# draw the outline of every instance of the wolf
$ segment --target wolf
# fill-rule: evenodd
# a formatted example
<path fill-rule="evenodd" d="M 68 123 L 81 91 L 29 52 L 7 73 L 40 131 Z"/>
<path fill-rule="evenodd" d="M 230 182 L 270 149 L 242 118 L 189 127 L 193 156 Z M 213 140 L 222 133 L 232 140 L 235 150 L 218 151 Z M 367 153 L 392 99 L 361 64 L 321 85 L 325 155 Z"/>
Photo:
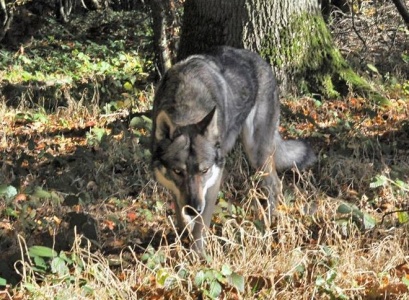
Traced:
<path fill-rule="evenodd" d="M 204 229 L 210 225 L 223 175 L 226 157 L 240 135 L 247 158 L 253 168 L 263 171 L 264 176 L 262 184 L 268 195 L 270 210 L 272 212 L 281 193 L 281 182 L 276 172 L 296 166 L 301 169 L 312 165 L 316 158 L 312 150 L 305 142 L 298 140 L 283 140 L 279 133 L 280 105 L 276 82 L 271 66 L 257 54 L 247 50 L 221 46 L 199 55 L 193 55 L 179 62 L 167 71 L 158 85 L 155 93 L 153 107 L 152 144 L 151 150 L 153 172 L 157 181 L 170 190 L 174 197 L 177 222 L 179 228 L 188 228 L 193 238 L 193 248 L 199 252 L 203 250 L 205 239 Z"/>

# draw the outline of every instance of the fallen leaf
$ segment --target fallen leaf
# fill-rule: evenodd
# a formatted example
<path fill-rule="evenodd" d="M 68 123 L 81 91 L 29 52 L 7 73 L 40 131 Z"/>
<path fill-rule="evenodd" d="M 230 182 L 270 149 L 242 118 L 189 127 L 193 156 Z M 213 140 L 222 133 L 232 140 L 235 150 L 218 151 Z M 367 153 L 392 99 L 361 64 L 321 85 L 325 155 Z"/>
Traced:
<path fill-rule="evenodd" d="M 136 220 L 137 216 L 137 214 L 136 213 L 132 211 L 133 212 L 128 212 L 127 215 L 127 220 L 130 222 L 134 222 Z"/>
<path fill-rule="evenodd" d="M 22 193 L 18 194 L 17 194 L 14 199 L 15 202 L 18 202 L 27 201 L 27 195 Z"/>

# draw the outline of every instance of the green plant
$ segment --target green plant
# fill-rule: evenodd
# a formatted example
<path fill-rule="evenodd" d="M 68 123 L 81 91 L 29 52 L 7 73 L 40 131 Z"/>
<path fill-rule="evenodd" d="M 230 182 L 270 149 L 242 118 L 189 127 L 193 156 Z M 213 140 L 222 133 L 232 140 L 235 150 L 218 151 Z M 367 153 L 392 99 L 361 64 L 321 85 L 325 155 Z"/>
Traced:
<path fill-rule="evenodd" d="M 239 292 L 244 292 L 245 281 L 243 276 L 237 273 L 232 271 L 228 265 L 224 264 L 220 270 L 210 269 L 204 269 L 199 271 L 195 276 L 194 282 L 197 287 L 203 291 L 204 295 L 212 299 L 218 298 L 222 292 L 224 286 L 229 286 L 235 288 Z"/>
<path fill-rule="evenodd" d="M 63 252 L 58 253 L 53 249 L 48 247 L 42 246 L 33 246 L 28 249 L 28 253 L 30 257 L 33 261 L 32 269 L 36 272 L 43 274 L 50 272 L 60 277 L 65 276 L 69 274 L 69 265 L 72 265 L 73 261 Z"/>
<path fill-rule="evenodd" d="M 84 295 L 91 295 L 93 292 L 93 288 L 87 283 L 93 275 L 97 276 L 97 269 L 95 274 L 86 270 L 88 267 L 84 261 L 84 255 L 82 255 L 79 249 L 74 249 L 73 252 L 68 252 L 60 251 L 59 253 L 53 249 L 48 247 L 36 245 L 28 248 L 28 254 L 30 258 L 29 264 L 34 280 L 26 280 L 22 286 L 35 297 L 38 292 L 38 286 L 36 282 L 42 281 L 47 284 L 51 284 L 64 285 L 68 286 L 72 284 L 79 284 Z M 82 276 L 83 272 L 87 272 L 88 276 Z M 80 241 L 77 236 L 76 242 Z"/>
<path fill-rule="evenodd" d="M 17 190 L 14 186 L 10 185 L 6 185 L 2 184 L 4 185 L 0 185 L 0 198 L 5 198 L 6 201 L 8 201 L 10 200 L 17 195 L 18 191 Z"/>
<path fill-rule="evenodd" d="M 106 129 L 102 128 L 94 127 L 86 134 L 87 140 L 88 145 L 96 145 L 101 143 L 103 138 L 107 135 L 107 133 Z"/>
<path fill-rule="evenodd" d="M 409 191 L 409 184 L 399 179 L 392 179 L 387 177 L 383 175 L 377 175 L 370 184 L 370 188 L 374 189 L 383 188 L 390 188 L 396 197 L 404 197 Z M 395 210 L 396 214 L 399 224 L 404 224 L 409 222 L 409 212 L 407 208 L 402 210 Z"/>
<path fill-rule="evenodd" d="M 1 277 L 0 278 L 0 286 L 6 286 L 7 284 L 7 280 Z"/>
<path fill-rule="evenodd" d="M 356 205 L 348 203 L 341 203 L 337 209 L 337 213 L 341 215 L 341 219 L 340 217 L 336 222 L 342 225 L 345 225 L 349 223 L 349 219 L 351 218 L 353 222 L 363 229 L 366 230 L 374 228 L 376 225 L 376 219 L 369 214 L 359 209 Z"/>
<path fill-rule="evenodd" d="M 322 292 L 330 296 L 331 299 L 350 299 L 343 292 L 342 288 L 338 287 L 335 282 L 336 277 L 338 276 L 337 272 L 333 269 L 331 267 L 322 277 L 321 275 L 316 278 L 315 283 L 316 287 Z"/>
<path fill-rule="evenodd" d="M 141 261 L 144 262 L 147 267 L 152 270 L 156 270 L 160 268 L 161 268 L 165 261 L 166 257 L 164 253 L 160 251 L 156 252 L 154 248 L 152 246 L 148 246 L 148 247 L 145 252 L 141 257 Z"/>
<path fill-rule="evenodd" d="M 393 180 L 383 175 L 377 175 L 374 179 L 370 184 L 370 188 L 375 189 L 373 188 L 384 187 L 388 185 L 391 185 L 396 188 L 401 192 L 409 192 L 409 184 L 408 184 L 403 181 L 399 179 Z"/>

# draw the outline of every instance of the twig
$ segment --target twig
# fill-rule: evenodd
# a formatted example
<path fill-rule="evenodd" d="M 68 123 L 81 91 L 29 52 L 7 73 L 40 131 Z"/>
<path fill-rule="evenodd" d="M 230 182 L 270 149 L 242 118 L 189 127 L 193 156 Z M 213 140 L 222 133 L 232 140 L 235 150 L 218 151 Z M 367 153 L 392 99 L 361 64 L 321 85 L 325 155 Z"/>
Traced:
<path fill-rule="evenodd" d="M 365 40 L 364 40 L 358 31 L 355 25 L 355 14 L 354 9 L 352 4 L 350 4 L 351 6 L 351 11 L 352 23 L 352 27 L 358 37 L 362 42 L 364 46 L 364 51 L 366 51 L 367 47 Z"/>
<path fill-rule="evenodd" d="M 385 213 L 382 217 L 380 225 L 382 225 L 386 216 L 387 216 L 394 213 L 405 212 L 409 212 L 409 207 L 408 209 L 396 210 L 388 212 Z"/>

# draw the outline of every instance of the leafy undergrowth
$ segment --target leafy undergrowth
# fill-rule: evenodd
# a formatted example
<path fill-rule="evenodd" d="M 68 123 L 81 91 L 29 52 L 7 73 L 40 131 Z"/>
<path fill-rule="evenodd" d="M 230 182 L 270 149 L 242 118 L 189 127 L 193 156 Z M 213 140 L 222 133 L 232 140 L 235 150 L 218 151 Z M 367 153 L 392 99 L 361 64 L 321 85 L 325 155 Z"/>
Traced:
<path fill-rule="evenodd" d="M 316 167 L 303 173 L 293 170 L 282 174 L 284 199 L 270 225 L 263 213 L 263 197 L 257 189 L 261 174 L 249 169 L 240 146 L 229 156 L 226 176 L 207 241 L 206 256 L 202 259 L 189 249 L 189 238 L 176 234 L 170 195 L 152 180 L 149 168 L 148 138 L 151 125 L 148 112 L 152 98 L 152 83 L 145 69 L 149 69 L 149 60 L 138 52 L 127 53 L 98 46 L 100 59 L 86 49 L 94 44 L 86 39 L 76 42 L 47 37 L 43 52 L 32 52 L 40 45 L 35 41 L 6 64 L 22 72 L 10 72 L 2 83 L 3 101 L 0 107 L 0 121 L 3 129 L 0 134 L 0 260 L 0 299 L 215 299 L 406 299 L 409 292 L 409 195 L 409 126 L 409 103 L 406 79 L 385 88 L 390 99 L 389 107 L 376 107 L 371 99 L 363 99 L 352 95 L 344 99 L 326 99 L 322 101 L 307 97 L 283 100 L 282 135 L 291 138 L 305 137 L 311 144 L 319 157 Z M 83 52 L 60 65 L 66 85 L 58 91 L 65 91 L 63 104 L 55 96 L 44 93 L 41 98 L 32 80 L 55 82 L 57 69 L 42 72 L 48 46 L 73 53 Z M 115 69 L 118 52 L 141 66 L 133 75 Z M 83 61 L 84 73 L 69 68 Z M 18 99 L 11 97 L 20 86 L 25 86 Z M 124 60 L 119 65 L 124 68 L 129 61 Z"/>
<path fill-rule="evenodd" d="M 403 300 L 409 291 L 408 188 L 408 140 L 407 123 L 409 107 L 407 98 L 391 99 L 393 106 L 386 108 L 375 107 L 365 99 L 352 98 L 320 102 L 310 98 L 284 101 L 283 132 L 285 136 L 306 136 L 319 155 L 318 166 L 306 173 L 289 172 L 283 175 L 285 201 L 277 210 L 277 215 L 271 226 L 266 226 L 257 203 L 260 196 L 256 188 L 259 176 L 248 170 L 240 148 L 229 159 L 228 174 L 221 194 L 208 241 L 206 258 L 202 259 L 189 250 L 187 238 L 176 235 L 171 217 L 170 196 L 153 182 L 148 171 L 149 156 L 145 139 L 149 132 L 150 125 L 148 117 L 138 116 L 129 123 L 102 115 L 93 118 L 84 114 L 70 126 L 58 126 L 54 114 L 48 114 L 46 119 L 35 117 L 35 112 L 25 111 L 30 117 L 21 122 L 21 115 L 3 107 L 5 131 L 2 146 L 2 200 L 1 218 L 2 238 L 0 260 L 9 264 L 9 283 L 22 282 L 5 290 L 16 299 L 66 298 L 72 295 L 89 299 L 135 298 L 152 299 L 187 299 L 208 298 L 241 299 L 302 298 L 323 297 L 340 299 L 378 297 Z"/>

